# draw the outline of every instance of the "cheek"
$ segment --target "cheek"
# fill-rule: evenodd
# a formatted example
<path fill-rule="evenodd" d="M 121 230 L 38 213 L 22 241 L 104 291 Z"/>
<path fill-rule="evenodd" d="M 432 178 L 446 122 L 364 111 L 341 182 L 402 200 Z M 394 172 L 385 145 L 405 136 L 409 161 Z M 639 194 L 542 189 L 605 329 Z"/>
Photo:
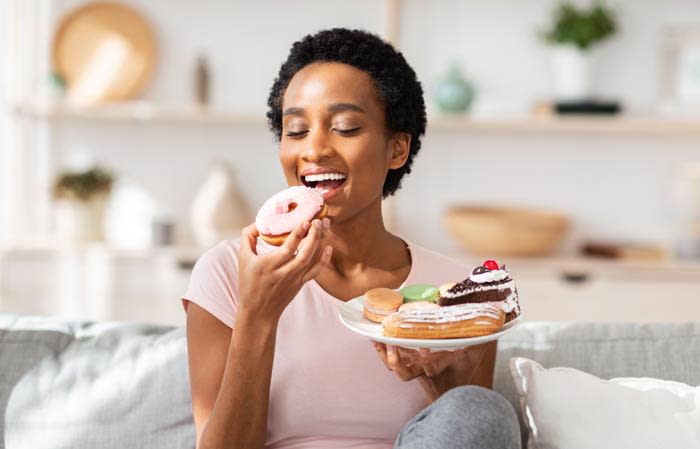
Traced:
<path fill-rule="evenodd" d="M 359 154 L 357 152 L 352 165 L 361 167 L 362 178 L 363 184 L 374 187 L 383 185 L 388 168 L 386 152 L 384 147 L 375 143 L 373 148 L 367 148 Z"/>
<path fill-rule="evenodd" d="M 287 149 L 280 147 L 278 153 L 278 157 L 285 176 L 288 180 L 295 179 L 296 167 L 296 158 L 293 152 Z"/>

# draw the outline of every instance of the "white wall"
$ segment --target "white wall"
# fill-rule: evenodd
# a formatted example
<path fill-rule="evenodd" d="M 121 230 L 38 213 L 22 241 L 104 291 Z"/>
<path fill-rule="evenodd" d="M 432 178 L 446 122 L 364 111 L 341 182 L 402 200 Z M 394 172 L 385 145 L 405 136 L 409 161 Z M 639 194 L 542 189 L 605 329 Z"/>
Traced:
<path fill-rule="evenodd" d="M 252 111 L 265 112 L 266 93 L 289 49 L 292 42 L 305 35 L 327 27 L 346 26 L 381 32 L 382 2 L 371 0 L 344 1 L 340 0 L 317 0 L 297 2 L 222 0 L 189 1 L 155 0 L 128 0 L 123 2 L 136 8 L 152 22 L 159 44 L 159 62 L 157 72 L 145 97 L 167 103 L 183 104 L 191 101 L 191 75 L 197 55 L 200 51 L 208 56 L 213 74 L 213 106 L 247 112 Z M 54 3 L 56 17 L 85 1 L 81 0 L 61 0 Z"/>
<path fill-rule="evenodd" d="M 439 216 L 446 204 L 465 201 L 527 204 L 562 209 L 575 217 L 579 234 L 667 240 L 672 236 L 668 215 L 668 194 L 675 165 L 686 160 L 700 160 L 698 139 L 617 135 L 574 135 L 470 133 L 429 129 L 422 152 L 396 203 L 401 233 L 409 239 L 445 251 L 453 245 L 443 233 Z M 264 114 L 268 89 L 292 42 L 307 33 L 338 24 L 381 32 L 381 3 L 372 1 L 350 2 L 307 1 L 297 2 L 207 0 L 202 2 L 131 1 L 154 22 L 159 37 L 160 57 L 158 71 L 145 97 L 160 102 L 181 104 L 190 101 L 190 75 L 196 52 L 203 51 L 209 56 L 213 72 L 213 102 L 216 107 Z M 548 96 L 546 52 L 534 33 L 548 21 L 553 0 L 436 1 L 406 0 L 399 45 L 425 85 L 429 102 L 435 82 L 451 58 L 459 58 L 480 89 L 478 109 L 526 110 L 531 100 Z M 272 138 L 263 125 L 238 126 L 193 124 L 180 126 L 78 123 L 61 123 L 54 127 L 56 165 L 61 166 L 86 154 L 145 188 L 160 204 L 186 224 L 188 209 L 212 159 L 226 159 L 236 165 L 243 189 L 254 206 L 283 186 Z M 695 0 L 646 1 L 628 0 L 615 2 L 622 20 L 622 33 L 599 51 L 596 77 L 598 93 L 619 98 L 634 112 L 652 112 L 658 103 L 660 27 L 700 17 L 700 3 Z M 66 1 L 55 4 L 57 16 L 79 2 Z"/>
<path fill-rule="evenodd" d="M 6 53 L 8 49 L 7 44 L 7 21 L 8 7 L 7 2 L 0 2 L 0 246 L 4 245 L 7 234 L 7 217 L 8 213 L 6 192 L 7 190 L 5 169 L 6 165 L 6 155 L 5 146 L 7 141 L 6 132 L 7 109 L 6 100 L 6 73 L 7 67 L 6 63 L 7 59 Z"/>
<path fill-rule="evenodd" d="M 530 100 L 547 97 L 550 84 L 546 46 L 542 45 L 537 33 L 547 28 L 555 1 L 549 0 L 466 0 L 444 0 L 429 3 L 441 7 L 433 7 L 420 0 L 404 0 L 405 6 L 401 44 L 407 57 L 430 90 L 450 60 L 457 57 L 474 80 L 490 109 L 492 103 L 507 103 L 526 108 Z M 596 93 L 601 96 L 621 98 L 629 111 L 646 113 L 655 109 L 659 95 L 661 51 L 661 35 L 665 26 L 683 24 L 697 24 L 700 20 L 700 2 L 693 0 L 607 0 L 619 16 L 619 33 L 594 51 L 596 66 L 593 75 Z M 586 4 L 593 2 L 582 0 L 577 3 Z"/>

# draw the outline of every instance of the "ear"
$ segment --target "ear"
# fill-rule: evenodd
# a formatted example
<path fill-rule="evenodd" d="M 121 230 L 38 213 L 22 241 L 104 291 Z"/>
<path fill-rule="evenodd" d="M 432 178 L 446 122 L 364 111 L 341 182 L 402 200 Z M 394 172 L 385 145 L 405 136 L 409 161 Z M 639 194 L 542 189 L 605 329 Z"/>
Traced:
<path fill-rule="evenodd" d="M 389 169 L 396 169 L 401 167 L 405 164 L 409 154 L 411 139 L 411 134 L 407 133 L 395 133 L 389 140 L 387 157 L 388 157 Z"/>

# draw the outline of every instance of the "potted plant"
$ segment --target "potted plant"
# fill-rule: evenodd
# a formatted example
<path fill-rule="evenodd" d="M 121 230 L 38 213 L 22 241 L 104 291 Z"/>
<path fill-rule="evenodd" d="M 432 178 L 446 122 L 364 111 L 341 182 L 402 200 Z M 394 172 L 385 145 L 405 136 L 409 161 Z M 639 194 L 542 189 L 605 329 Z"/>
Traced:
<path fill-rule="evenodd" d="M 568 1 L 560 2 L 554 12 L 553 21 L 550 27 L 543 35 L 545 41 L 553 45 L 552 58 L 552 65 L 554 80 L 554 92 L 556 100 L 565 101 L 583 100 L 590 97 L 590 86 L 591 52 L 593 48 L 616 33 L 618 27 L 614 12 L 598 0 L 588 8 L 580 8 Z"/>
<path fill-rule="evenodd" d="M 53 197 L 56 203 L 56 225 L 59 237 L 66 243 L 82 243 L 103 240 L 102 225 L 104 213 L 114 179 L 111 173 L 99 167 L 94 167 L 88 170 L 80 172 L 62 172 L 56 179 L 53 189 Z"/>

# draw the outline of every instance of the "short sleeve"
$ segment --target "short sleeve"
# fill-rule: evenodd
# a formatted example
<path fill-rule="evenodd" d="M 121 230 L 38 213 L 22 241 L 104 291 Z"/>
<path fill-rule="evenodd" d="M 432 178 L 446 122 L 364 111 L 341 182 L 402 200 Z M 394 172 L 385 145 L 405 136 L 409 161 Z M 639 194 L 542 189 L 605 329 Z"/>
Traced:
<path fill-rule="evenodd" d="M 204 253 L 197 261 L 192 271 L 188 288 L 181 299 L 185 312 L 189 302 L 194 302 L 217 318 L 232 329 L 238 307 L 238 290 L 237 281 L 239 240 L 234 241 L 224 241 Z"/>

